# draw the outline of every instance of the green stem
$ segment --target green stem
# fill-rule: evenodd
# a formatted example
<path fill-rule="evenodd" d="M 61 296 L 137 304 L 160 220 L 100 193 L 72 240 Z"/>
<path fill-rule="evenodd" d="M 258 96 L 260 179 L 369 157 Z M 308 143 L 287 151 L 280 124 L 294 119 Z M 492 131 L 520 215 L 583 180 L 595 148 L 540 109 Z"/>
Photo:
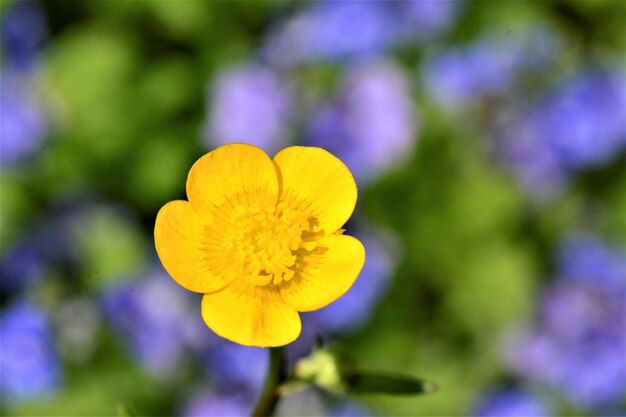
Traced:
<path fill-rule="evenodd" d="M 255 417 L 272 417 L 280 397 L 278 391 L 278 387 L 285 381 L 287 376 L 285 355 L 283 347 L 270 348 L 270 364 L 262 393 L 254 410 L 252 416 Z"/>

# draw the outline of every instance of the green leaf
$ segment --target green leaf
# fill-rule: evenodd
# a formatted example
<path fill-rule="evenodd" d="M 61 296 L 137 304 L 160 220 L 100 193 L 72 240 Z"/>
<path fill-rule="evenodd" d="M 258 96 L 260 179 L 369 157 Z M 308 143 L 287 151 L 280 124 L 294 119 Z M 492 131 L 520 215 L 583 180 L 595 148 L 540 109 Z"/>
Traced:
<path fill-rule="evenodd" d="M 414 377 L 403 375 L 387 373 L 371 373 L 354 372 L 343 376 L 348 392 L 358 394 L 373 393 L 403 395 L 412 395 L 432 393 L 437 391 L 438 387 L 435 383 Z"/>
<path fill-rule="evenodd" d="M 120 417 L 133 417 L 135 416 L 130 409 L 126 404 L 121 403 L 117 405 L 117 416 Z"/>

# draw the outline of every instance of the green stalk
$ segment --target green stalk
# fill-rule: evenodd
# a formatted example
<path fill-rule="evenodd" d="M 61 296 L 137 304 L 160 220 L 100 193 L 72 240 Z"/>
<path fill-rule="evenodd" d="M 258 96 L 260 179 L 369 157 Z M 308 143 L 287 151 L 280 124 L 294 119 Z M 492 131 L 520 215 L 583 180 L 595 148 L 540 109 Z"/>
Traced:
<path fill-rule="evenodd" d="M 252 417 L 271 417 L 273 414 L 280 398 L 278 391 L 278 387 L 287 379 L 285 354 L 283 347 L 270 348 L 270 362 L 268 372 L 262 393 L 254 409 Z"/>

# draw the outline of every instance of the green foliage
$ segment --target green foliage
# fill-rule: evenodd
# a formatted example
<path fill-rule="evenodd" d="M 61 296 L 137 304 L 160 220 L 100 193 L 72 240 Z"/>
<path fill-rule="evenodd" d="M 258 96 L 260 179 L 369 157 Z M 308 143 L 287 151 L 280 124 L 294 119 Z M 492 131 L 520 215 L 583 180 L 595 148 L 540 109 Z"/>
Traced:
<path fill-rule="evenodd" d="M 342 337 L 342 346 L 360 369 L 386 371 L 389 375 L 353 374 L 348 386 L 379 415 L 466 415 L 477 393 L 494 381 L 502 372 L 498 349 L 507 329 L 531 319 L 539 286 L 553 262 L 550 250 L 566 229 L 590 228 L 623 243 L 626 239 L 626 179 L 623 156 L 606 169 L 581 173 L 569 190 L 547 204 L 529 200 L 489 151 L 484 131 L 437 111 L 420 85 L 414 95 L 421 108 L 421 134 L 414 154 L 374 183 L 359 188 L 358 214 L 365 222 L 385 226 L 400 237 L 400 262 L 387 294 L 364 327 Z M 236 62 L 258 59 L 261 40 L 285 14 L 303 5 L 284 1 L 156 1 L 44 2 L 50 20 L 50 38 L 36 76 L 45 87 L 41 92 L 50 108 L 51 133 L 44 150 L 16 169 L 3 169 L 0 190 L 0 250 L 14 245 L 45 212 L 63 201 L 113 202 L 87 206 L 70 220 L 78 261 L 74 271 L 79 295 L 94 295 L 104 288 L 148 269 L 155 258 L 152 237 L 155 214 L 165 202 L 185 197 L 184 184 L 189 167 L 206 149 L 200 139 L 208 108 L 205 97 L 214 72 Z M 624 49 L 623 20 L 625 3 L 616 1 L 472 2 L 463 13 L 463 20 L 443 42 L 468 42 L 489 31 L 507 36 L 507 32 L 539 21 L 558 28 L 569 46 L 562 66 L 573 66 L 585 51 L 602 59 Z M 158 382 L 120 353 L 108 348 L 95 359 L 71 371 L 59 396 L 44 401 L 20 404 L 10 410 L 15 415 L 115 415 L 134 415 L 170 415 L 181 389 L 176 382 Z M 344 63 L 297 68 L 290 74 L 293 84 L 305 86 L 319 96 L 295 98 L 298 104 L 335 95 Z M 321 355 L 301 364 L 302 378 L 337 393 L 345 390 L 336 359 Z M 419 84 L 413 64 L 439 46 L 434 40 L 418 51 L 396 51 L 415 83 Z M 415 375 L 437 383 L 441 390 L 432 395 L 399 397 L 369 394 L 382 391 L 409 392 L 428 391 L 425 381 L 392 377 L 396 374 Z M 57 282 L 72 274 L 61 270 L 40 290 L 46 305 L 53 306 Z M 292 142 L 302 141 L 302 134 L 294 132 Z M 195 375 L 196 386 L 205 377 Z M 0 13 L 8 3 L 1 1 Z"/>
<path fill-rule="evenodd" d="M 144 235 L 131 220 L 112 209 L 99 207 L 82 214 L 74 226 L 73 231 L 77 240 L 77 247 L 80 252 L 78 257 L 81 261 L 79 267 L 80 275 L 87 288 L 94 289 L 109 285 L 116 280 L 125 279 L 139 273 L 144 269 L 147 262 L 147 246 Z"/>
<path fill-rule="evenodd" d="M 34 403 L 26 403 L 11 409 L 11 415 L 18 416 L 77 416 L 89 414 L 93 415 L 112 416 L 118 414 L 120 409 L 115 407 L 121 403 L 125 405 L 126 415 L 151 415 L 166 414 L 168 395 L 153 379 L 135 365 L 121 361 L 109 361 L 99 365 L 94 364 L 89 368 L 72 375 L 67 387 L 62 394 L 50 399 Z M 129 414 L 128 410 L 132 410 L 133 414 Z"/>
<path fill-rule="evenodd" d="M 346 376 L 346 383 L 348 387 L 348 392 L 355 394 L 381 394 L 404 395 L 412 395 L 434 393 L 437 389 L 437 385 L 431 382 L 399 374 L 373 373 L 353 373 Z"/>
<path fill-rule="evenodd" d="M 27 219 L 34 214 L 36 203 L 33 199 L 33 196 L 29 194 L 27 189 L 23 185 L 23 179 L 18 174 L 8 173 L 3 173 L 0 182 L 0 200 L 2 203 L 2 210 L 0 210 L 0 248 L 6 248 L 10 242 L 14 242 L 19 239 L 20 233 L 27 228 Z"/>

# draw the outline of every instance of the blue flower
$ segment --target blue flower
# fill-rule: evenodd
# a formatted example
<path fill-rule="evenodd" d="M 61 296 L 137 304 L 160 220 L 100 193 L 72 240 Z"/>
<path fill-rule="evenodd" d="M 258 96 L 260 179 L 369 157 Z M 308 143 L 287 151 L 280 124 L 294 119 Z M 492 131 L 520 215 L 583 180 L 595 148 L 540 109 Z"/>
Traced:
<path fill-rule="evenodd" d="M 355 403 L 345 403 L 340 405 L 333 408 L 328 415 L 331 417 L 368 417 L 373 415 L 361 406 Z"/>
<path fill-rule="evenodd" d="M 626 387 L 624 380 L 626 371 L 623 354 L 626 347 L 621 336 L 607 334 L 603 335 L 598 328 L 598 333 L 588 332 L 584 339 L 573 341 L 563 341 L 552 335 L 542 335 L 538 332 L 529 336 L 521 343 L 517 345 L 516 352 L 510 352 L 513 368 L 520 375 L 549 386 L 560 391 L 574 404 L 591 409 L 601 406 L 613 404 L 620 400 Z M 567 345 L 574 342 L 573 346 Z"/>
<path fill-rule="evenodd" d="M 624 301 L 626 294 L 623 290 L 614 295 L 599 290 L 588 282 L 562 280 L 548 290 L 544 300 L 541 318 L 538 324 L 522 333 L 510 347 L 507 353 L 509 363 L 518 374 L 560 390 L 574 404 L 592 409 L 596 407 L 613 403 L 621 398 L 626 387 L 626 359 L 623 354 L 626 348 L 626 330 L 624 326 L 624 319 L 626 312 Z"/>
<path fill-rule="evenodd" d="M 505 354 L 512 369 L 520 375 L 558 390 L 575 405 L 597 411 L 600 407 L 611 406 L 621 399 L 626 388 L 626 328 L 625 324 L 626 310 L 625 253 L 611 247 L 593 235 L 575 234 L 565 239 L 559 250 L 558 279 L 545 291 L 538 323 L 521 331 L 507 347 Z"/>
<path fill-rule="evenodd" d="M 33 228 L 31 245 L 42 255 L 45 262 L 56 266 L 69 267 L 73 267 L 77 257 L 74 240 L 72 233 L 72 226 L 78 217 L 80 207 L 61 207 L 53 209 L 53 213 L 36 220 Z"/>
<path fill-rule="evenodd" d="M 481 79 L 475 76 L 482 66 L 490 64 L 488 62 L 481 63 L 478 58 L 471 55 L 466 51 L 455 49 L 451 49 L 432 57 L 426 64 L 424 71 L 424 84 L 430 95 L 440 104 L 447 108 L 457 108 L 465 105 L 484 93 L 484 88 L 481 84 Z"/>
<path fill-rule="evenodd" d="M 253 404 L 251 401 L 236 394 L 219 394 L 203 392 L 192 396 L 184 406 L 181 415 L 184 417 L 239 417 L 248 416 L 252 413 Z"/>
<path fill-rule="evenodd" d="M 44 311 L 30 303 L 24 302 L 12 306 L 3 311 L 0 320 L 0 372 L 2 376 L 0 380 L 0 390 L 4 398 L 10 401 L 19 401 L 37 399 L 48 396 L 56 392 L 60 385 L 61 371 L 53 342 L 53 337 Z"/>
<path fill-rule="evenodd" d="M 397 3 L 399 9 L 400 17 L 407 26 L 408 35 L 413 36 L 419 39 L 428 38 L 439 34 L 443 32 L 451 26 L 457 16 L 462 3 L 454 0 L 408 0 Z"/>
<path fill-rule="evenodd" d="M 456 110 L 465 107 L 486 96 L 495 94 L 511 84 L 515 78 L 517 61 L 511 50 L 496 44 L 490 40 L 484 40 L 476 43 L 467 48 L 453 48 L 436 55 L 428 61 L 424 70 L 424 85 L 434 99 L 445 108 Z"/>
<path fill-rule="evenodd" d="M 594 236 L 586 234 L 576 234 L 568 237 L 562 245 L 559 254 L 559 275 L 567 279 L 587 281 L 601 288 L 605 288 L 610 292 L 615 292 L 626 287 L 626 252 L 610 246 L 600 239 Z"/>
<path fill-rule="evenodd" d="M 514 110 L 515 115 L 502 123 L 496 134 L 503 154 L 524 188 L 537 196 L 554 196 L 565 186 L 568 178 L 579 170 L 608 163 L 623 150 L 626 143 L 626 84 L 622 76 L 608 73 L 596 74 L 582 73 L 563 84 L 529 109 Z"/>
<path fill-rule="evenodd" d="M 554 31 L 544 26 L 532 26 L 512 33 L 505 37 L 498 33 L 485 35 L 468 45 L 452 47 L 439 51 L 427 60 L 422 70 L 422 75 L 424 86 L 437 103 L 445 109 L 457 111 L 477 103 L 481 99 L 506 93 L 514 90 L 520 74 L 527 69 L 535 71 L 552 63 L 560 51 L 560 43 Z"/>
<path fill-rule="evenodd" d="M 553 148 L 559 159 L 566 167 L 583 168 L 602 164 L 608 161 L 624 148 L 626 141 L 626 81 L 623 75 L 606 73 L 590 74 L 582 73 L 565 83 L 547 97 L 537 108 L 537 115 L 540 131 L 545 141 Z"/>
<path fill-rule="evenodd" d="M 367 181 L 411 156 L 415 145 L 418 131 L 418 114 L 409 91 L 409 84 L 402 70 L 391 60 L 364 63 L 351 69 L 345 76 L 339 95 L 335 101 L 320 108 L 314 116 L 308 130 L 306 144 L 323 147 L 343 160 L 348 166 L 359 182 Z"/>
<path fill-rule="evenodd" d="M 17 69 L 27 69 L 32 65 L 38 51 L 47 35 L 47 29 L 46 20 L 43 12 L 37 2 L 33 1 L 20 1 L 14 3 L 5 13 L 1 23 L 2 30 L 1 35 L 4 56 L 11 67 Z"/>
<path fill-rule="evenodd" d="M 626 361 L 624 354 L 626 347 L 623 336 L 607 332 L 590 336 L 586 343 L 575 350 L 565 352 L 568 368 L 559 384 L 572 402 L 591 408 L 604 404 L 618 404 L 623 397 L 626 389 Z"/>
<path fill-rule="evenodd" d="M 175 283 L 159 269 L 141 280 L 121 284 L 108 290 L 103 296 L 103 307 L 106 315 L 123 337 L 136 357 L 156 376 L 166 378 L 174 375 L 186 361 L 190 352 L 203 348 L 212 343 L 211 339 L 212 335 L 200 320 L 193 320 L 196 306 L 188 294 L 178 291 Z"/>
<path fill-rule="evenodd" d="M 46 134 L 46 123 L 42 108 L 30 90 L 25 84 L 21 84 L 15 76 L 3 72 L 0 76 L 0 121 L 0 146 L 2 150 L 0 154 L 0 161 L 1 165 L 14 163 L 32 154 L 40 145 Z"/>
<path fill-rule="evenodd" d="M 46 261 L 41 251 L 34 242 L 27 240 L 12 247 L 5 252 L 0 263 L 0 269 L 2 277 L 0 281 L 0 287 L 3 291 L 12 292 L 20 290 L 37 281 L 43 277 L 46 269 Z"/>
<path fill-rule="evenodd" d="M 209 101 L 210 113 L 203 135 L 205 143 L 210 147 L 214 147 L 233 142 L 246 142 L 257 146 L 272 154 L 287 145 L 290 113 L 290 95 L 289 90 L 279 75 L 270 69 L 259 65 L 251 64 L 228 68 L 217 74 L 210 89 Z"/>
<path fill-rule="evenodd" d="M 269 60 L 274 64 L 281 66 L 291 66 L 304 63 L 367 56 L 378 53 L 394 43 L 398 36 L 397 25 L 387 4 L 383 2 L 324 1 L 315 3 L 292 17 L 270 35 L 264 49 Z"/>
<path fill-rule="evenodd" d="M 226 341 L 223 341 L 208 350 L 206 356 L 206 366 L 209 373 L 218 383 L 220 389 L 225 389 L 249 394 L 253 396 L 259 394 L 268 369 L 269 358 L 267 349 L 240 345 Z"/>
<path fill-rule="evenodd" d="M 549 415 L 546 407 L 539 398 L 527 392 L 517 389 L 509 389 L 505 390 L 492 391 L 485 394 L 481 399 L 471 415 L 475 417 L 546 417 Z"/>
<path fill-rule="evenodd" d="M 539 200 L 547 200 L 559 194 L 565 187 L 571 174 L 563 165 L 553 150 L 543 138 L 537 124 L 534 112 L 527 112 L 515 110 L 513 115 L 506 115 L 494 129 L 494 136 L 497 142 L 498 152 L 525 191 L 530 195 Z"/>

